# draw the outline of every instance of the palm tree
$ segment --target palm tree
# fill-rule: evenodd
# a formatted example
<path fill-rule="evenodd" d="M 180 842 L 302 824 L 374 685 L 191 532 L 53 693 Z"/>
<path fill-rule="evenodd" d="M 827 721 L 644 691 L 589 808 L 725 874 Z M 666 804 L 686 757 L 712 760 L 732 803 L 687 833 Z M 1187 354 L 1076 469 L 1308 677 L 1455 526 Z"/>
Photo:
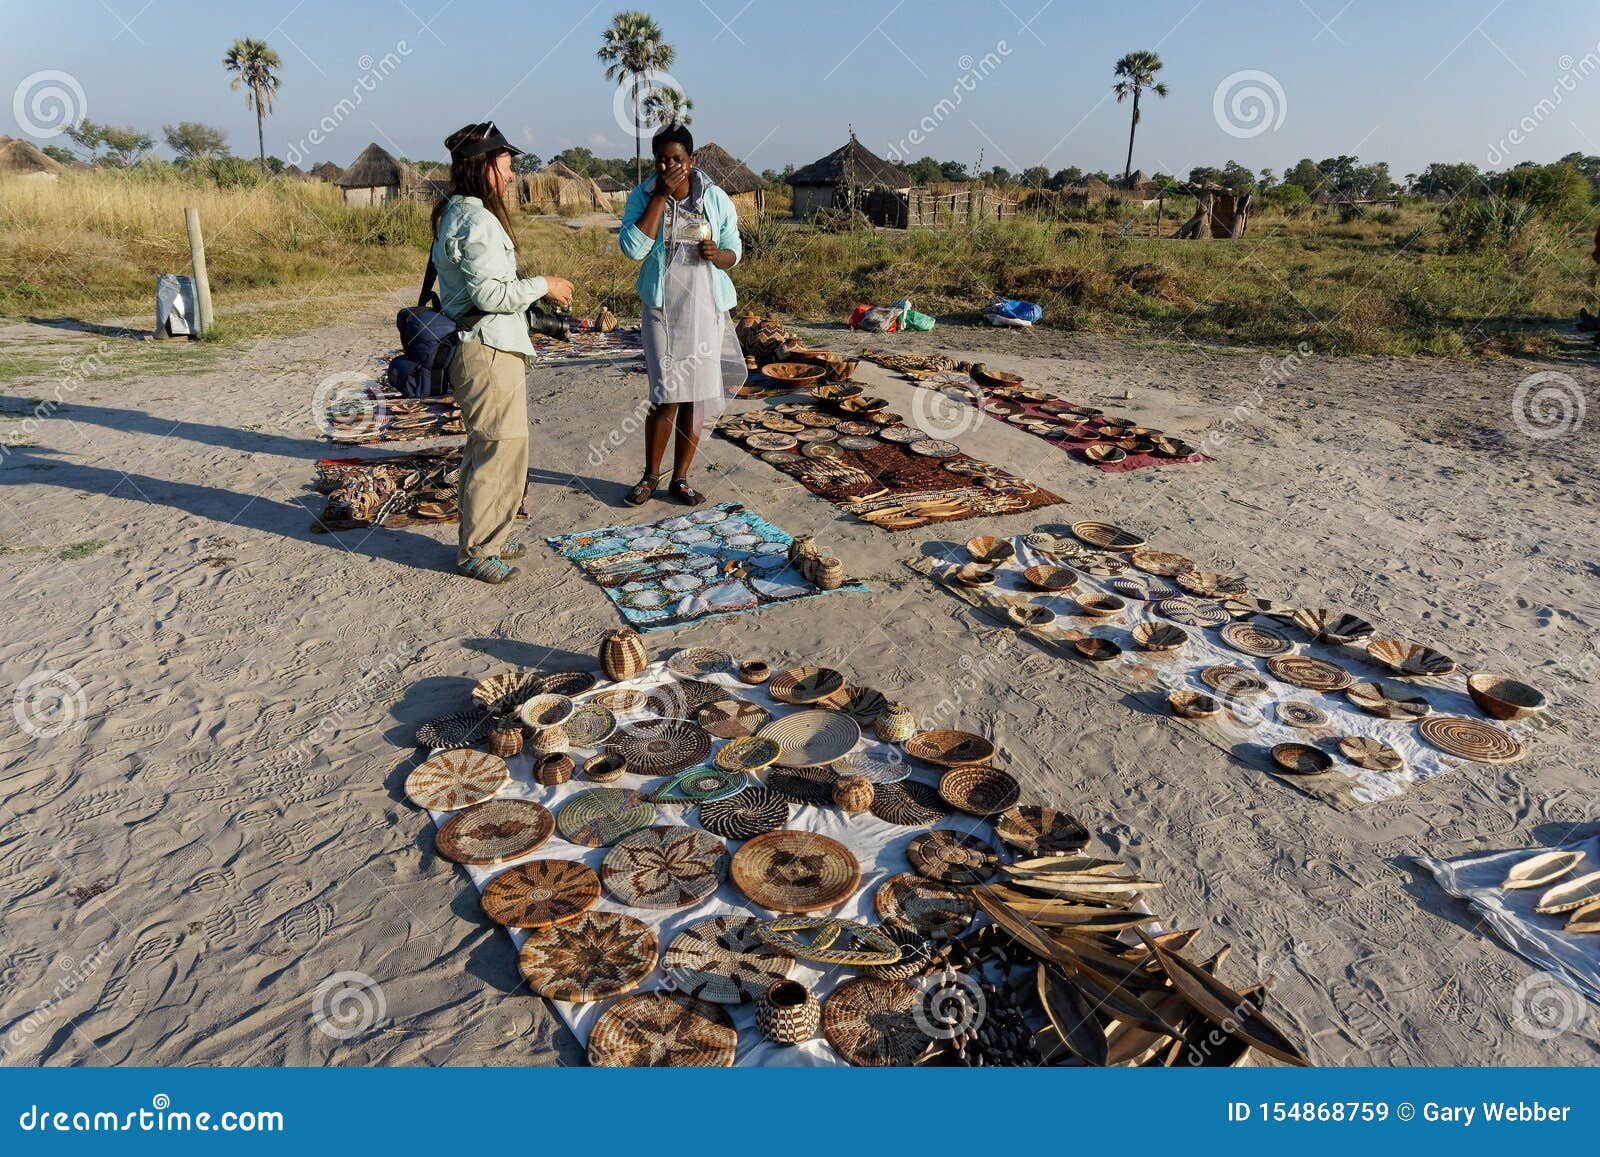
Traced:
<path fill-rule="evenodd" d="M 681 89 L 665 86 L 651 88 L 644 100 L 643 107 L 646 122 L 658 126 L 678 125 L 687 126 L 692 122 L 693 101 Z"/>
<path fill-rule="evenodd" d="M 636 183 L 642 180 L 642 126 L 643 98 L 641 90 L 650 73 L 670 69 L 676 55 L 672 46 L 664 42 L 661 30 L 652 17 L 644 12 L 630 10 L 617 13 L 603 35 L 603 45 L 597 54 L 599 60 L 607 65 L 606 78 L 632 87 L 636 149 L 635 169 Z"/>
<path fill-rule="evenodd" d="M 1163 99 L 1169 94 L 1165 83 L 1156 82 L 1154 76 L 1164 66 L 1157 52 L 1141 50 L 1126 54 L 1116 63 L 1114 75 L 1119 78 L 1113 87 L 1118 104 L 1131 95 L 1133 102 L 1128 151 L 1124 179 L 1125 186 L 1131 178 L 1134 137 L 1140 118 L 1140 99 L 1142 91 L 1147 88 Z"/>
<path fill-rule="evenodd" d="M 234 75 L 229 87 L 236 91 L 242 87 L 246 88 L 247 106 L 255 111 L 258 124 L 258 146 L 261 169 L 265 171 L 267 166 L 264 145 L 263 117 L 272 111 L 273 97 L 281 84 L 275 70 L 282 68 L 281 57 L 263 41 L 241 37 L 235 41 L 222 60 L 225 68 Z"/>

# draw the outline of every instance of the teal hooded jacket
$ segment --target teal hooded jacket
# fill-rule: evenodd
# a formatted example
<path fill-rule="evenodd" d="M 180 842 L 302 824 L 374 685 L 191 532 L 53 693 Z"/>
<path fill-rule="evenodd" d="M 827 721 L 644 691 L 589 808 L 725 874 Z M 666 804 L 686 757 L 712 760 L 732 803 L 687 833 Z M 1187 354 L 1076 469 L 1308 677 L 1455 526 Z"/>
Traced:
<path fill-rule="evenodd" d="M 636 222 L 643 214 L 655 187 L 656 179 L 653 175 L 631 192 L 625 205 L 619 237 L 620 250 L 628 258 L 642 263 L 637 280 L 637 292 L 642 303 L 655 308 L 662 307 L 662 285 L 665 269 L 666 245 L 662 229 L 654 240 L 638 230 Z M 711 228 L 718 247 L 734 252 L 736 265 L 742 254 L 737 212 L 730 198 L 697 167 L 691 174 L 691 201 L 698 195 L 701 210 Z M 730 310 L 737 304 L 737 293 L 727 271 L 713 267 L 715 303 L 719 310 Z"/>

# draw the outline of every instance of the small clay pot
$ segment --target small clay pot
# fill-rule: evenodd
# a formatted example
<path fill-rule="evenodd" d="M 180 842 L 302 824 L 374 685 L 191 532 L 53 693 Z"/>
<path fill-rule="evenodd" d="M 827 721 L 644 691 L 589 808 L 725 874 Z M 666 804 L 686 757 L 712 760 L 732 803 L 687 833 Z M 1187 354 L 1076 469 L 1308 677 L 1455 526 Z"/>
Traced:
<path fill-rule="evenodd" d="M 821 1020 L 821 1006 L 816 996 L 798 981 L 785 979 L 775 983 L 757 997 L 755 1010 L 758 1029 L 770 1040 L 777 1044 L 792 1045 L 801 1043 L 814 1036 Z"/>

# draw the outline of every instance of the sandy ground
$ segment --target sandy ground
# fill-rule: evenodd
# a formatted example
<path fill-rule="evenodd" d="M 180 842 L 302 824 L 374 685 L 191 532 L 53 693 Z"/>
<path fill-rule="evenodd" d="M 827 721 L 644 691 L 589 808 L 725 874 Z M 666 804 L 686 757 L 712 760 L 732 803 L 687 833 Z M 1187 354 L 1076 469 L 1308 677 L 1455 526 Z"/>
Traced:
<path fill-rule="evenodd" d="M 1532 439 L 1513 424 L 1513 390 L 1529 373 L 1563 371 L 1594 401 L 1595 362 L 1459 364 L 1308 356 L 1294 365 L 1257 353 L 1145 347 L 1085 336 L 943 327 L 935 333 L 874 339 L 897 348 L 961 351 L 1194 438 L 1216 429 L 1215 464 L 1107 475 L 1072 462 L 1045 442 L 991 420 L 959 436 L 968 449 L 1030 475 L 1068 500 L 1050 511 L 890 534 L 851 521 L 730 444 L 708 440 L 698 481 L 714 499 L 740 498 L 793 533 L 812 532 L 874 586 L 872 594 L 783 607 L 656 636 L 654 645 L 716 644 L 775 663 L 820 659 L 931 713 L 958 670 L 988 647 L 1012 647 L 994 682 L 963 701 L 949 723 L 994 733 L 1032 797 L 1070 809 L 1145 874 L 1166 881 L 1165 909 L 1236 949 L 1223 974 L 1237 982 L 1271 971 L 1283 1017 L 1321 1063 L 1595 1063 L 1600 1015 L 1546 1043 L 1514 1030 L 1515 989 L 1533 968 L 1497 944 L 1406 857 L 1555 842 L 1595 829 L 1600 542 L 1595 421 L 1561 438 Z M 482 918 L 466 875 L 432 853 L 432 823 L 401 796 L 416 724 L 463 699 L 473 680 L 503 667 L 585 664 L 616 612 L 570 565 L 538 545 L 521 585 L 492 589 L 452 575 L 454 529 L 309 534 L 312 462 L 322 454 L 310 402 L 327 374 L 361 369 L 393 340 L 386 301 L 357 321 L 251 349 L 221 371 L 121 377 L 116 340 L 92 372 L 12 382 L 10 397 L 66 399 L 0 460 L 0 536 L 8 628 L 0 645 L 7 687 L 80 687 L 61 734 L 42 740 L 0 723 L 0 1049 L 16 1064 L 560 1063 L 582 1055 L 541 1001 L 520 989 L 510 941 Z M 1461 657 L 1528 677 L 1558 700 L 1524 763 L 1453 774 L 1394 803 L 1342 815 L 1231 759 L 1183 726 L 1108 696 L 1069 667 L 978 627 L 973 611 L 899 567 L 930 544 L 1087 517 L 1111 518 L 1284 598 L 1349 608 Z M 592 454 L 642 394 L 640 377 L 575 365 L 532 371 L 534 536 L 631 520 L 616 504 L 638 472 L 636 437 L 614 455 Z M 313 1026 L 313 992 L 339 972 L 362 972 L 381 985 L 385 1017 L 375 1030 L 341 1042 Z M 0 352 L 43 340 L 88 353 L 96 339 L 16 324 L 0 327 Z M 862 374 L 909 413 L 914 390 L 865 365 Z M 843 348 L 859 338 L 821 326 L 816 339 Z"/>

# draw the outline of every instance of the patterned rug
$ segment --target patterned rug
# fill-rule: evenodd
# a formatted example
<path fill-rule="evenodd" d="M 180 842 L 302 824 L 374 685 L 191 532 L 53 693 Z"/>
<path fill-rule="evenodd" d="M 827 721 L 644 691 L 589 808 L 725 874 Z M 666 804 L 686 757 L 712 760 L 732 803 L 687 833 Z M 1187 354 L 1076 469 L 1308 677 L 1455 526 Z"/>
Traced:
<path fill-rule="evenodd" d="M 761 435 L 774 432 L 761 424 L 773 412 L 751 411 L 726 418 L 716 432 L 793 478 L 812 493 L 829 500 L 857 518 L 887 530 L 911 529 L 934 523 L 1021 512 L 1060 503 L 1062 498 L 1000 467 L 970 457 L 951 444 L 943 444 L 948 456 L 932 457 L 912 451 L 908 444 L 884 439 L 883 432 L 895 433 L 895 426 L 873 435 L 847 435 L 848 443 L 835 439 L 821 443 L 824 456 L 812 457 L 814 442 L 797 443 L 793 449 L 764 450 Z M 814 416 L 819 420 L 827 413 L 821 406 L 789 405 L 781 416 L 798 428 Z"/>
<path fill-rule="evenodd" d="M 582 361 L 639 361 L 642 367 L 642 343 L 639 328 L 620 328 L 608 333 L 594 331 L 573 333 L 566 342 L 540 337 L 533 339 L 538 361 L 552 363 Z"/>
<path fill-rule="evenodd" d="M 752 612 L 764 606 L 827 594 L 788 565 L 787 553 L 793 537 L 734 501 L 643 524 L 606 527 L 584 533 L 549 536 L 548 542 L 601 586 L 629 623 L 642 631 L 666 629 L 707 618 Z M 847 583 L 838 590 L 860 592 L 869 589 L 862 583 Z"/>

